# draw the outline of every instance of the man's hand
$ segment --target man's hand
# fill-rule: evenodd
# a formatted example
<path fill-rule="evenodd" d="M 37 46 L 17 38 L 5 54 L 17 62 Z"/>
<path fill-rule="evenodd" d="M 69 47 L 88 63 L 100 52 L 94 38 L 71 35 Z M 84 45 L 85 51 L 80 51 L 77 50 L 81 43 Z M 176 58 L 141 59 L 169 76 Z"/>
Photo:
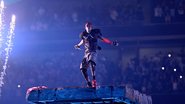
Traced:
<path fill-rule="evenodd" d="M 113 40 L 112 45 L 117 46 L 120 44 L 116 41 L 114 41 Z"/>
<path fill-rule="evenodd" d="M 81 50 L 79 45 L 75 45 L 74 48 L 80 50 Z"/>

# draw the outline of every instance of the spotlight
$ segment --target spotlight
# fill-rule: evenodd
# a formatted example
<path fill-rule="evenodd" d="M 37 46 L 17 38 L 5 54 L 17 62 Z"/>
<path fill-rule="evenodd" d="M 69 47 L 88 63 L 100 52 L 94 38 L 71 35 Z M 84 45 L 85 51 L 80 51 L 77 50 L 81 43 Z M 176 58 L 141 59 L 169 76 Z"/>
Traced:
<path fill-rule="evenodd" d="M 20 86 L 22 85 L 17 85 L 18 88 L 22 87 Z"/>
<path fill-rule="evenodd" d="M 165 67 L 161 67 L 162 70 L 165 70 Z"/>
<path fill-rule="evenodd" d="M 176 68 L 174 68 L 174 72 L 176 72 Z"/>
<path fill-rule="evenodd" d="M 169 59 L 171 56 L 170 52 L 168 55 Z"/>
<path fill-rule="evenodd" d="M 182 79 L 182 75 L 180 75 L 180 79 Z"/>

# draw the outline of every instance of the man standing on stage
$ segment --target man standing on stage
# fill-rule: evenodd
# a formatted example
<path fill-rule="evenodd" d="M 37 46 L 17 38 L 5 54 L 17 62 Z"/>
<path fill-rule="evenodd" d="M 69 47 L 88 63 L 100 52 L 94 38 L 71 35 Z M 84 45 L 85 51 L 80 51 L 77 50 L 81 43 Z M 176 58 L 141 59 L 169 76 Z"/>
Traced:
<path fill-rule="evenodd" d="M 96 55 L 96 50 L 101 50 L 101 48 L 102 47 L 98 46 L 98 39 L 99 39 L 108 44 L 115 45 L 113 46 L 118 46 L 118 43 L 117 42 L 113 42 L 106 38 L 102 37 L 102 35 L 100 31 L 100 29 L 94 29 L 92 28 L 92 24 L 89 22 L 88 21 L 85 25 L 85 30 L 80 34 L 81 42 L 76 45 L 75 46 L 76 49 L 80 49 L 80 46 L 83 45 L 84 45 L 85 49 L 85 52 L 84 57 L 80 65 L 80 69 L 87 83 L 87 86 L 90 87 L 96 88 L 96 83 L 95 72 L 96 60 L 95 62 L 96 57 L 97 53 Z M 87 70 L 90 65 L 92 77 L 92 84 L 88 76 L 87 71 Z"/>

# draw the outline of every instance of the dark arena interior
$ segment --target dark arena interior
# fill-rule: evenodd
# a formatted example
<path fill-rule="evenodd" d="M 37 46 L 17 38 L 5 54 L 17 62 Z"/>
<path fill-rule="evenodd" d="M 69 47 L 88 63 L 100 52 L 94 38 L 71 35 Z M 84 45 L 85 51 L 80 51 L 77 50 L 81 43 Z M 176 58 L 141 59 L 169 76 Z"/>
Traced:
<path fill-rule="evenodd" d="M 7 58 L 4 50 L 6 43 L 0 38 L 0 85 L 0 104 L 87 104 L 103 103 L 124 104 L 185 104 L 185 0 L 4 0 L 4 7 L 3 11 L 1 6 L 0 34 L 6 34 L 7 29 L 12 14 L 16 15 L 16 20 L 14 34 L 12 41 L 12 48 Z M 81 38 L 79 38 L 80 33 L 85 30 L 84 25 L 87 21 L 91 22 L 94 28 L 100 29 L 103 37 L 110 39 L 110 45 L 98 40 L 98 45 L 101 46 L 101 50 L 97 50 L 96 65 L 96 74 L 97 88 L 88 88 L 80 69 L 80 64 L 83 58 L 85 50 L 83 46 L 78 50 L 73 47 L 80 42 Z M 92 79 L 91 71 L 89 67 L 87 71 L 90 79 Z M 113 46 L 111 41 L 116 41 L 119 45 Z M 5 62 L 8 57 L 7 65 Z"/>

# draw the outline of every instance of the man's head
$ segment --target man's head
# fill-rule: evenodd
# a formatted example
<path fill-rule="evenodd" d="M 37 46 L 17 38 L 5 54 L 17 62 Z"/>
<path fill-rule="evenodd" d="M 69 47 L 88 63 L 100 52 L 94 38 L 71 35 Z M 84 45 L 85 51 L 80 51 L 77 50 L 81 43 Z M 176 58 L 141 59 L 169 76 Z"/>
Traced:
<path fill-rule="evenodd" d="M 88 22 L 86 22 L 85 27 L 86 32 L 89 33 L 91 32 L 92 28 L 92 23 Z"/>

